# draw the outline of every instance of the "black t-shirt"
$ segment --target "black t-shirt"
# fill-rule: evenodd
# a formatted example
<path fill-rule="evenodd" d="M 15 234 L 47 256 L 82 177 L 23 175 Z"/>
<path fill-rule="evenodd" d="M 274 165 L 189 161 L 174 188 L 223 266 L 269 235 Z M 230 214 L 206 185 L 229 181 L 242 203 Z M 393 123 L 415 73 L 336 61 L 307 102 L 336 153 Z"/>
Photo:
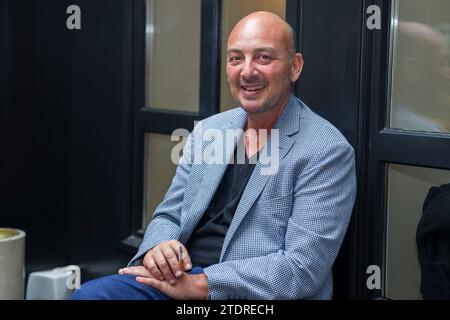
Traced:
<path fill-rule="evenodd" d="M 186 245 L 188 251 L 193 265 L 196 266 L 206 267 L 219 262 L 224 239 L 235 213 L 242 195 L 255 166 L 258 154 L 249 159 L 244 155 L 245 163 L 237 164 L 237 152 L 238 148 L 235 148 L 234 155 L 234 164 L 229 163 L 223 177 L 208 207 Z M 243 143 L 241 139 L 238 143 Z"/>

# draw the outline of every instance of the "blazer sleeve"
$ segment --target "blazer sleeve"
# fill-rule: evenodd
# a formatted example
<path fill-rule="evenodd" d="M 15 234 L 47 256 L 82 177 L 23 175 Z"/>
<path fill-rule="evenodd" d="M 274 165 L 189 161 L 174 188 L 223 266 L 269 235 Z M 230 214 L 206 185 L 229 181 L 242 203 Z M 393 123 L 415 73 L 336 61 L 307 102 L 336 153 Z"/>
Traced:
<path fill-rule="evenodd" d="M 183 149 L 183 154 L 177 167 L 175 175 L 167 192 L 163 200 L 158 206 L 155 211 L 152 219 L 146 230 L 142 243 L 139 248 L 137 253 L 128 264 L 129 266 L 142 264 L 141 258 L 148 250 L 162 242 L 167 240 L 178 239 L 180 232 L 180 217 L 184 194 L 185 189 L 191 169 L 193 161 L 193 150 L 194 146 L 193 141 L 194 132 L 188 136 L 186 144 Z"/>
<path fill-rule="evenodd" d="M 208 278 L 209 294 L 209 299 L 305 299 L 313 297 L 323 289 L 341 245 L 350 219 L 355 198 L 356 188 L 355 165 L 353 148 L 346 142 L 339 142 L 332 145 L 327 145 L 313 157 L 307 166 L 298 175 L 294 189 L 294 202 L 291 216 L 288 222 L 285 238 L 285 249 L 265 256 L 256 257 L 240 260 L 222 262 L 203 269 Z"/>

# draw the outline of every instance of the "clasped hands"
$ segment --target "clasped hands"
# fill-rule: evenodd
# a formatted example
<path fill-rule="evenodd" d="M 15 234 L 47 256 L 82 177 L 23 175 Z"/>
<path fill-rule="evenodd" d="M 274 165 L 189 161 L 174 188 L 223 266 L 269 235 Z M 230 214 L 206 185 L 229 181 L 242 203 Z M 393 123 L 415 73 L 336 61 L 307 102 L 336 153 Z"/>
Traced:
<path fill-rule="evenodd" d="M 185 247 L 177 240 L 165 241 L 154 247 L 145 254 L 143 261 L 143 266 L 126 267 L 119 270 L 119 274 L 127 274 L 137 276 L 136 281 L 150 286 L 175 299 L 197 299 L 195 300 L 207 299 L 208 295 L 208 284 L 206 274 L 188 274 L 184 271 L 192 269 L 192 263 Z M 181 264 L 178 259 L 178 253 L 181 247 L 184 258 Z M 181 270 L 184 264 L 185 269 Z"/>

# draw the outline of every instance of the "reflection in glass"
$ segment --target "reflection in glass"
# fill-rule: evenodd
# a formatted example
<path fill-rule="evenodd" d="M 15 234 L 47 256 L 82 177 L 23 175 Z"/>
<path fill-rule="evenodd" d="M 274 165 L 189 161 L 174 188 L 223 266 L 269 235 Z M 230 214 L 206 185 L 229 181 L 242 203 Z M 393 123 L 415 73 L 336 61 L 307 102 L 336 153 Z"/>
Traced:
<path fill-rule="evenodd" d="M 411 130 L 438 132 L 450 132 L 450 78 L 449 55 L 450 31 L 450 0 L 440 1 L 418 0 L 400 0 L 395 2 L 397 15 L 394 19 L 392 61 L 391 105 L 390 122 L 390 127 Z"/>
<path fill-rule="evenodd" d="M 424 228 L 418 228 L 419 222 L 424 214 L 423 206 L 431 187 L 436 187 L 450 183 L 450 171 L 434 169 L 391 164 L 389 168 L 388 183 L 388 212 L 386 258 L 386 297 L 394 299 L 423 299 L 420 291 L 421 277 L 421 266 L 418 256 L 416 238 Z"/>
<path fill-rule="evenodd" d="M 162 200 L 169 187 L 173 177 L 175 174 L 177 164 L 172 162 L 171 157 L 172 148 L 180 142 L 176 141 L 171 141 L 171 135 L 148 133 L 145 137 L 144 174 L 144 201 L 143 199 L 144 217 L 143 226 L 145 227 L 150 221 L 156 208 Z M 184 147 L 185 139 L 182 140 Z"/>
<path fill-rule="evenodd" d="M 225 70 L 226 64 L 226 52 L 228 36 L 234 26 L 241 18 L 254 11 L 262 10 L 272 12 L 285 19 L 286 4 L 286 0 L 227 0 L 222 2 L 222 50 L 221 54 L 222 60 L 221 71 L 221 95 L 220 110 L 223 111 L 236 107 L 237 105 L 231 94 Z"/>
<path fill-rule="evenodd" d="M 146 47 L 146 107 L 184 111 L 198 112 L 199 106 L 200 62 L 200 44 L 201 0 L 147 0 Z"/>

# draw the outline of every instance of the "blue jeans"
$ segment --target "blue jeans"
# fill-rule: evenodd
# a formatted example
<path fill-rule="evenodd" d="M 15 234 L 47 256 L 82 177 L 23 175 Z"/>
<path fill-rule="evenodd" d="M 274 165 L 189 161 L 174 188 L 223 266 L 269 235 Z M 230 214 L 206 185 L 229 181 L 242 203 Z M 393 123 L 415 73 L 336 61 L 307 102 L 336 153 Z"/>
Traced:
<path fill-rule="evenodd" d="M 125 275 L 117 274 L 115 275 L 107 276 L 90 281 L 85 283 L 78 289 L 74 293 L 71 297 L 71 300 L 172 300 L 172 298 L 149 286 L 136 281 L 136 276 L 132 275 Z M 203 273 L 203 269 L 200 267 L 194 267 L 188 274 L 199 274 Z"/>

